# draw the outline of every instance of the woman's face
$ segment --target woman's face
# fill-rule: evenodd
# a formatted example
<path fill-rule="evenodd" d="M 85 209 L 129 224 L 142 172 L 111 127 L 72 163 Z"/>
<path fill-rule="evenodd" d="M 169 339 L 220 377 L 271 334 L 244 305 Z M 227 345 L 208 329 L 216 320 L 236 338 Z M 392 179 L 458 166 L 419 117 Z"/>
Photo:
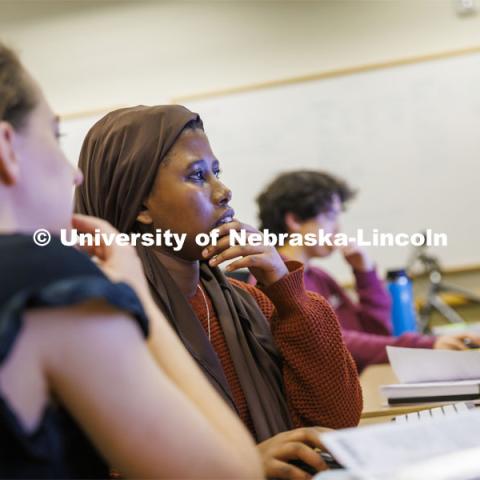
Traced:
<path fill-rule="evenodd" d="M 146 210 L 139 215 L 138 220 L 144 223 L 153 223 L 154 228 L 159 229 L 163 232 L 169 229 L 172 233 L 187 234 L 185 244 L 182 250 L 175 254 L 187 260 L 197 260 L 202 258 L 201 253 L 203 248 L 196 245 L 195 236 L 199 233 L 207 233 L 221 224 L 232 220 L 234 213 L 229 204 L 231 197 L 231 192 L 219 179 L 220 170 L 219 163 L 212 151 L 207 137 L 201 129 L 186 129 L 178 138 L 159 168 L 152 192 L 145 203 Z"/>
<path fill-rule="evenodd" d="M 31 80 L 32 85 L 37 99 L 36 105 L 26 120 L 24 127 L 14 133 L 12 143 L 17 174 L 14 184 L 7 188 L 7 194 L 14 207 L 18 228 L 23 231 L 30 231 L 40 228 L 45 228 L 53 233 L 58 233 L 61 228 L 66 228 L 70 225 L 72 213 L 72 186 L 81 183 L 82 177 L 78 170 L 67 161 L 58 143 L 58 119 L 51 110 L 38 86 Z"/>

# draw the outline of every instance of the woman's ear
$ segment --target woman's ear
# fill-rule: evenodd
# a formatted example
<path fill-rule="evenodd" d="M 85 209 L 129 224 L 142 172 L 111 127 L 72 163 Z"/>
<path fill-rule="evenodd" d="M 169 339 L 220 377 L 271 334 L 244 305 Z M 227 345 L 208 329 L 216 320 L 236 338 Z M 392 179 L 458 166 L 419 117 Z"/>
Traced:
<path fill-rule="evenodd" d="M 291 212 L 287 212 L 285 215 L 284 219 L 285 225 L 287 228 L 289 233 L 296 233 L 300 232 L 302 222 L 300 222 L 296 215 Z"/>
<path fill-rule="evenodd" d="M 19 167 L 16 154 L 13 145 L 15 132 L 12 126 L 7 122 L 2 121 L 0 124 L 0 182 L 8 186 L 11 186 L 17 183 L 19 175 Z"/>
<path fill-rule="evenodd" d="M 137 221 L 143 224 L 148 225 L 153 223 L 153 220 L 147 207 L 143 205 L 143 208 L 137 216 Z"/>

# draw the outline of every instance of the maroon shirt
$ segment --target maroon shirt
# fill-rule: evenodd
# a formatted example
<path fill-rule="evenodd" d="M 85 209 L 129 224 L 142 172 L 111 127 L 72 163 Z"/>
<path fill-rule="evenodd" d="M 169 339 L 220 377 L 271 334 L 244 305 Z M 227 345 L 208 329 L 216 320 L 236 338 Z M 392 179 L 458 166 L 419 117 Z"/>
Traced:
<path fill-rule="evenodd" d="M 388 362 L 386 351 L 387 345 L 416 348 L 432 348 L 435 341 L 434 337 L 412 333 L 406 333 L 398 337 L 392 337 L 390 298 L 374 270 L 366 272 L 354 271 L 358 300 L 355 304 L 344 290 L 329 274 L 317 267 L 306 266 L 304 277 L 306 289 L 318 293 L 324 297 L 334 309 L 341 325 L 344 340 L 355 361 L 360 372 L 368 365 Z"/>

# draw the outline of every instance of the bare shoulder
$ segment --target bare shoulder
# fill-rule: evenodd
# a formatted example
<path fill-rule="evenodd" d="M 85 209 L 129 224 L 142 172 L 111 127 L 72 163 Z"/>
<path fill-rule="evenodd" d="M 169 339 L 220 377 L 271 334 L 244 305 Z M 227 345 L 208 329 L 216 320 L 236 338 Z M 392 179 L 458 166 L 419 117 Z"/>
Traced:
<path fill-rule="evenodd" d="M 78 305 L 68 306 L 60 308 L 50 308 L 30 310 L 25 313 L 24 319 L 26 339 L 30 345 L 38 354 L 38 359 L 48 369 L 66 366 L 65 359 L 72 359 L 75 354 L 86 356 L 94 355 L 131 344 L 139 342 L 143 343 L 140 329 L 129 315 L 111 306 L 102 300 L 91 300 Z"/>

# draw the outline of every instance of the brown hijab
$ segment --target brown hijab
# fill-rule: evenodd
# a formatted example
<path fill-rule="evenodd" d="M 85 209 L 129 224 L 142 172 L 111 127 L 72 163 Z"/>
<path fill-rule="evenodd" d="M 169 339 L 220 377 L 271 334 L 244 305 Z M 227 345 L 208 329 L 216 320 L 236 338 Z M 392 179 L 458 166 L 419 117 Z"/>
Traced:
<path fill-rule="evenodd" d="M 181 106 L 161 106 L 151 107 L 139 106 L 111 112 L 94 125 L 87 135 L 81 150 L 79 165 L 85 176 L 85 181 L 77 190 L 75 196 L 76 210 L 81 213 L 97 216 L 106 219 L 122 232 L 144 232 L 146 227 L 138 222 L 136 218 L 152 188 L 159 166 L 187 124 L 192 121 L 201 122 L 198 115 Z M 284 392 L 280 357 L 276 349 L 266 320 L 254 299 L 242 289 L 232 286 L 219 269 L 201 264 L 201 283 L 211 298 L 228 346 L 235 369 L 246 398 L 258 442 L 292 427 Z M 235 404 L 220 362 L 190 304 L 151 249 L 137 246 L 153 297 L 197 363 L 221 396 L 235 409 Z"/>

